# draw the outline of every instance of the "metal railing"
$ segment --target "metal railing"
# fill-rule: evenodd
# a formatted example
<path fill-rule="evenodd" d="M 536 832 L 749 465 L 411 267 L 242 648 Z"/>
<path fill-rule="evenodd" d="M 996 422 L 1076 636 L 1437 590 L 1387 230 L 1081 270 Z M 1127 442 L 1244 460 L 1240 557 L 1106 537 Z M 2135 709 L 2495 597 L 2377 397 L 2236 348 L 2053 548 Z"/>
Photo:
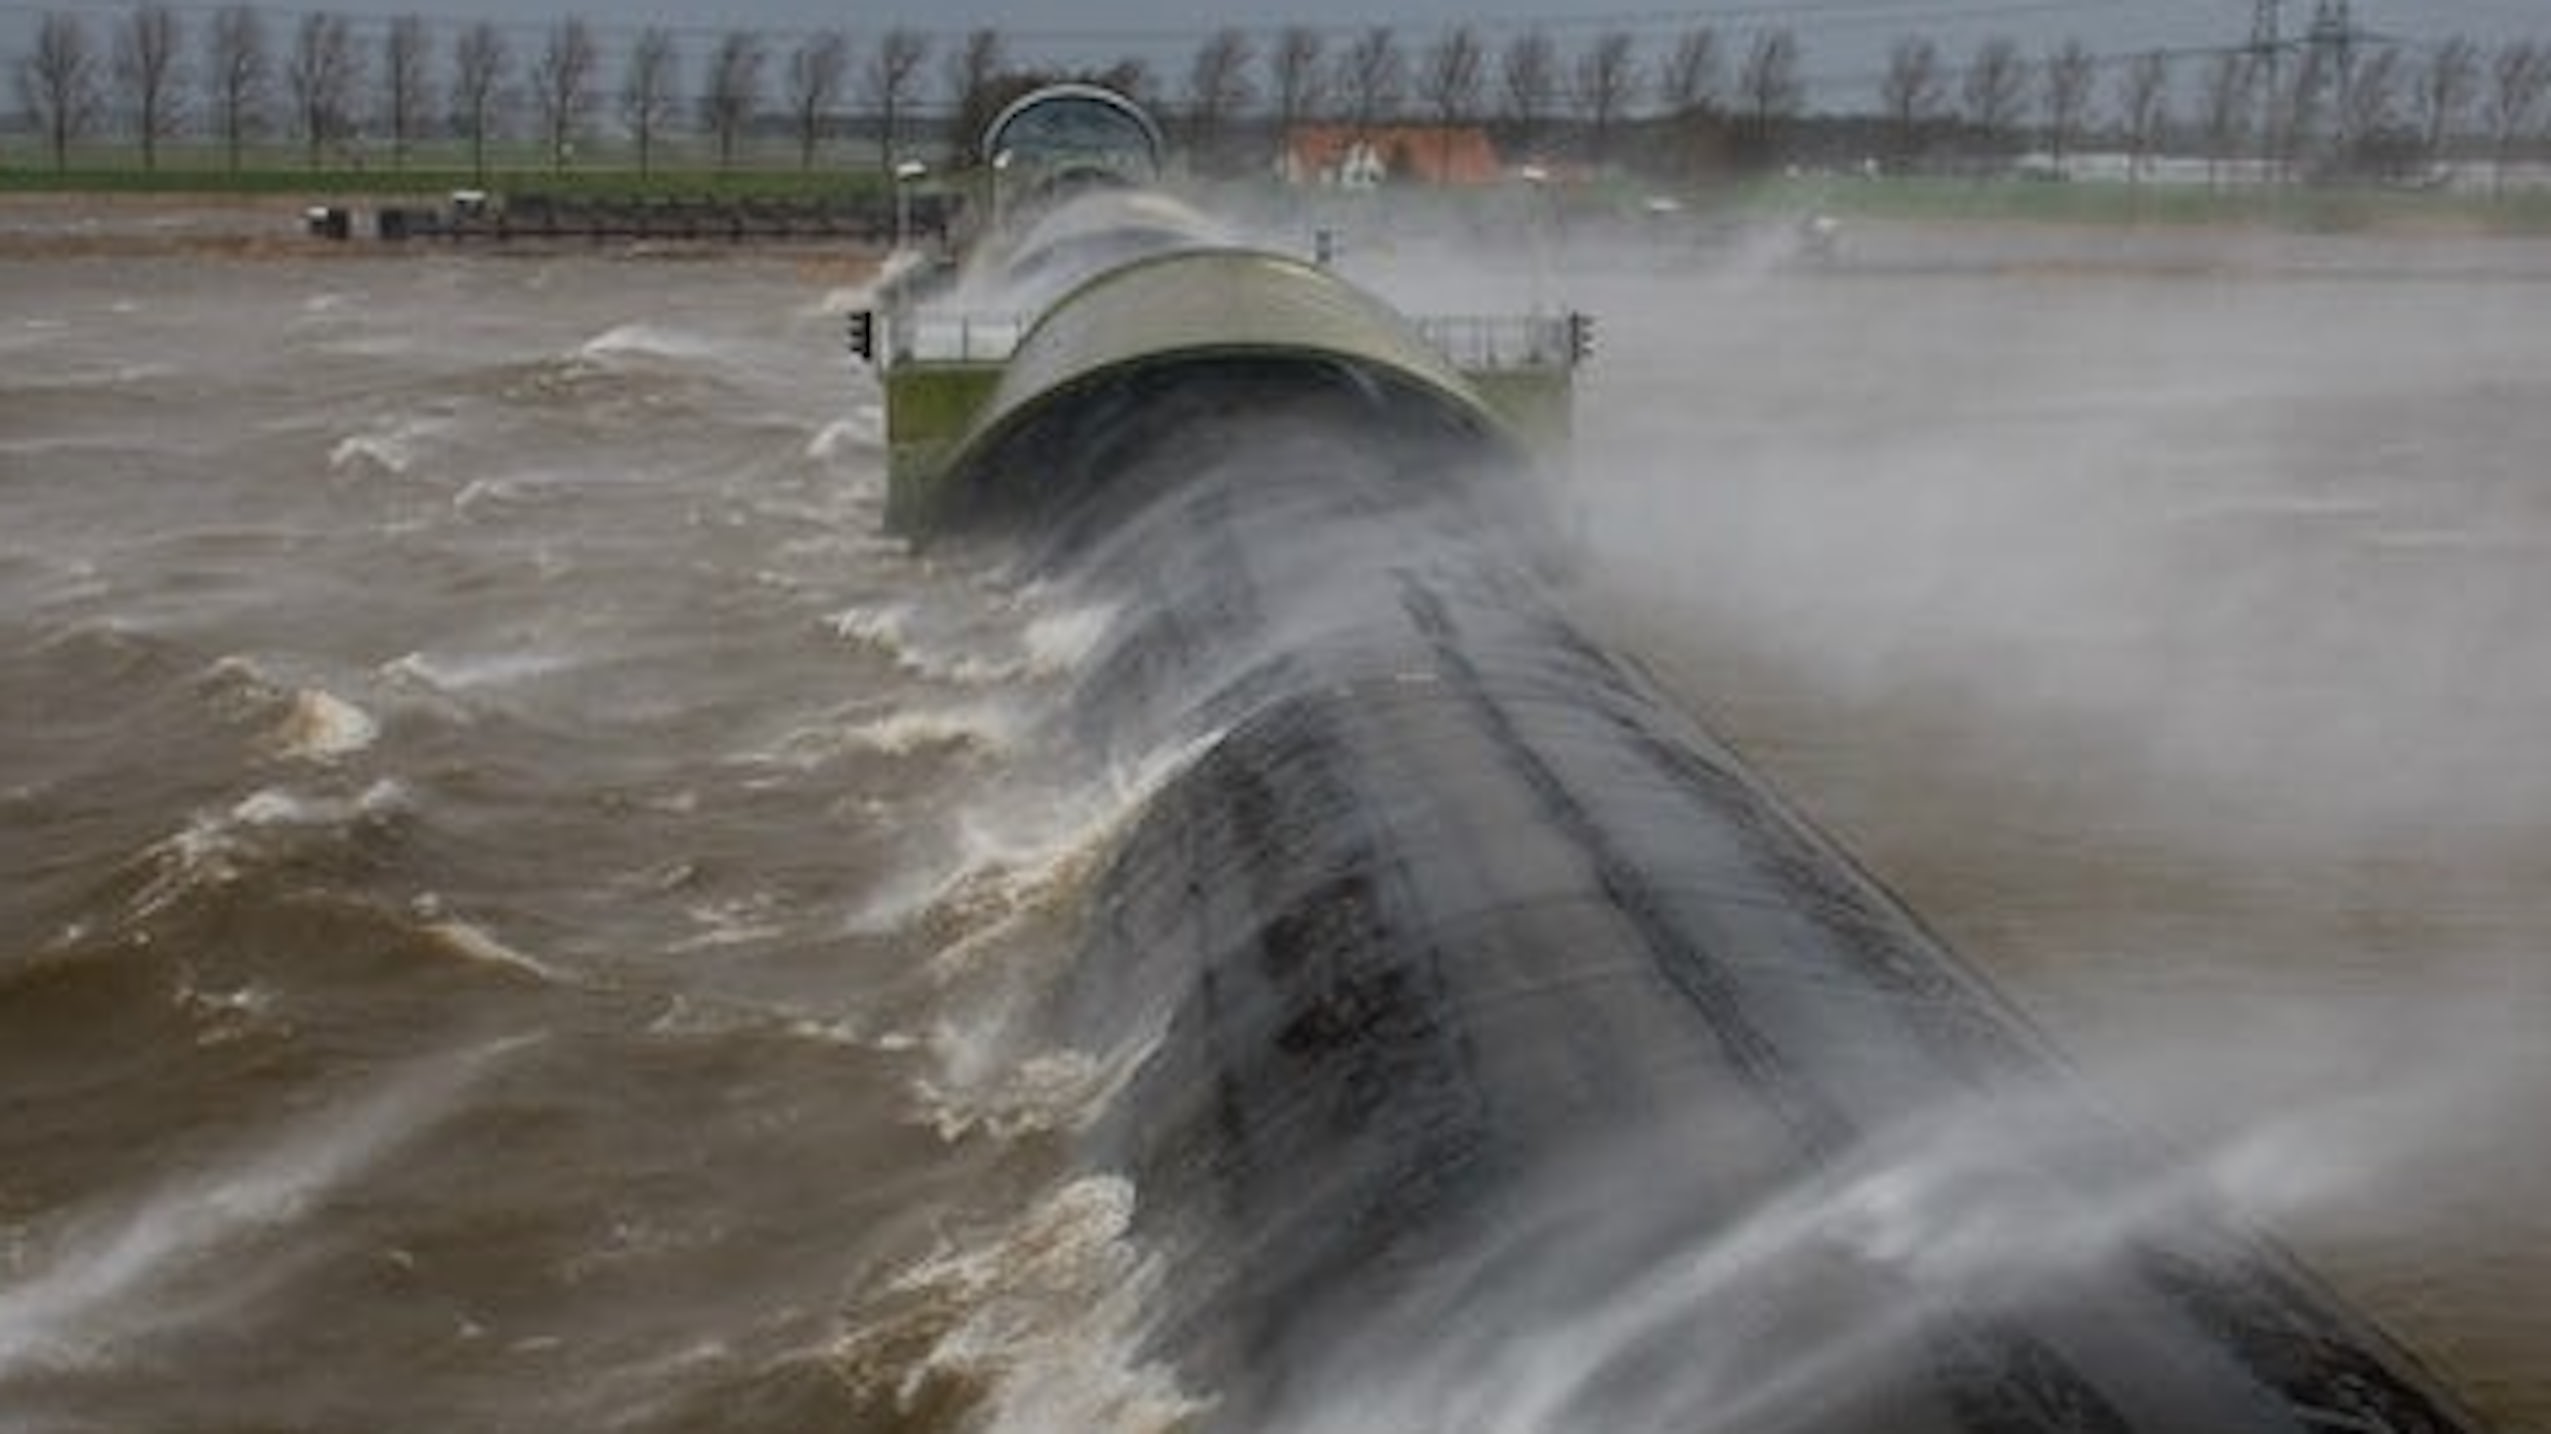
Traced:
<path fill-rule="evenodd" d="M 1425 316 L 1413 320 L 1422 337 L 1456 367 L 1472 371 L 1569 367 L 1584 356 L 1582 320 L 1570 315 Z M 893 315 L 886 323 L 889 352 L 896 361 L 1000 363 L 1010 358 L 1030 322 L 1018 315 L 912 310 Z"/>
<path fill-rule="evenodd" d="M 1568 367 L 1578 355 L 1576 334 L 1569 315 L 1515 315 L 1481 316 L 1424 316 L 1413 320 L 1426 341 L 1460 369 L 1479 370 Z"/>
<path fill-rule="evenodd" d="M 889 335 L 892 355 L 898 360 L 997 363 L 1008 360 L 1029 323 L 1017 315 L 910 311 L 892 316 Z"/>

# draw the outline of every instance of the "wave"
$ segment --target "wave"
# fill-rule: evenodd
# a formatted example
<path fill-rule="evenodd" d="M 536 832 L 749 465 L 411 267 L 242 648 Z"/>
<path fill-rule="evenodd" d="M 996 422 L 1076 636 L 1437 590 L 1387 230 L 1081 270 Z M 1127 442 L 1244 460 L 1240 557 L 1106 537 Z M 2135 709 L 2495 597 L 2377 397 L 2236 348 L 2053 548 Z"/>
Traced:
<path fill-rule="evenodd" d="M 1040 1434 L 1059 1429 L 1107 1430 L 1122 1434 L 1165 1434 L 1190 1427 L 1207 1406 L 1180 1387 L 1173 1373 L 1140 1352 L 1145 1308 L 1166 1271 L 1130 1237 L 1135 1194 L 1122 1178 L 1088 1176 L 1060 1183 L 1007 1223 L 945 1240 L 937 1251 L 905 1269 L 853 1311 L 853 1326 L 831 1351 L 831 1361 L 869 1401 L 903 1409 L 951 1405 L 968 1410 L 965 1426 L 995 1434 Z"/>
<path fill-rule="evenodd" d="M 394 682 L 413 684 L 436 694 L 453 695 L 489 688 L 501 688 L 540 680 L 573 670 L 583 663 L 576 655 L 557 651 L 528 649 L 474 654 L 431 654 L 421 651 L 411 652 L 382 665 L 382 675 Z"/>
<path fill-rule="evenodd" d="M 467 962 L 503 972 L 527 976 L 540 983 L 550 985 L 569 984 L 570 975 L 506 943 L 481 926 L 465 920 L 445 917 L 428 921 L 421 929 L 442 950 Z M 428 900 L 420 902 L 426 911 L 439 914 L 439 903 Z"/>
<path fill-rule="evenodd" d="M 183 829 L 147 848 L 138 861 L 132 893 L 126 903 L 127 919 L 138 926 L 194 897 L 237 885 L 259 870 L 334 864 L 355 859 L 360 845 L 408 821 L 414 810 L 413 796 L 401 782 L 380 778 L 350 797 L 313 796 L 273 787 L 259 789 L 223 810 L 197 814 Z"/>
<path fill-rule="evenodd" d="M 177 371 L 171 364 L 131 361 L 116 363 L 71 364 L 59 366 L 20 367 L 0 383 L 0 393 L 58 395 L 97 390 L 111 390 L 147 384 L 176 377 Z"/>
<path fill-rule="evenodd" d="M 846 727 L 838 734 L 841 748 L 898 757 L 952 749 L 998 751 L 1009 746 L 1017 730 L 1017 720 L 997 705 L 983 704 L 956 708 L 903 710 Z"/>
<path fill-rule="evenodd" d="M 1066 676 L 1082 666 L 1116 626 L 1120 609 L 1111 603 L 1088 603 L 1035 612 L 1038 596 L 1030 592 L 1005 606 L 1031 609 L 1024 618 L 995 628 L 976 626 L 952 632 L 945 630 L 950 624 L 906 600 L 855 605 L 835 612 L 826 623 L 837 637 L 880 651 L 913 676 L 971 686 L 986 686 Z"/>
<path fill-rule="evenodd" d="M 407 475 L 430 449 L 448 437 L 458 425 L 452 417 L 403 415 L 381 421 L 367 430 L 342 437 L 331 447 L 327 461 L 332 472 L 353 473 L 367 470 L 395 477 Z"/>
<path fill-rule="evenodd" d="M 276 735 L 283 754 L 294 759 L 331 763 L 369 748 L 380 733 L 378 720 L 362 708 L 321 689 L 307 688 L 294 692 L 291 707 Z"/>
<path fill-rule="evenodd" d="M 864 457 L 881 453 L 886 442 L 882 409 L 869 404 L 821 427 L 806 445 L 805 456 L 812 462 L 831 462 L 854 456 Z"/>
<path fill-rule="evenodd" d="M 317 1246 L 287 1254 L 268 1239 L 302 1222 L 322 1195 L 356 1177 L 452 1111 L 469 1089 L 532 1038 L 518 1037 L 414 1061 L 217 1161 L 175 1174 L 119 1211 L 72 1219 L 37 1239 L 18 1262 L 22 1276 L 0 1290 L 0 1384 L 40 1369 L 112 1367 L 129 1343 L 145 1335 L 218 1320 L 282 1277 L 291 1261 L 312 1258 Z M 208 1282 L 194 1277 L 206 1263 L 230 1263 L 235 1278 Z"/>
<path fill-rule="evenodd" d="M 644 322 L 619 323 L 583 343 L 572 352 L 575 360 L 609 369 L 628 362 L 693 364 L 709 371 L 723 366 L 733 353 L 733 348 L 703 334 Z"/>

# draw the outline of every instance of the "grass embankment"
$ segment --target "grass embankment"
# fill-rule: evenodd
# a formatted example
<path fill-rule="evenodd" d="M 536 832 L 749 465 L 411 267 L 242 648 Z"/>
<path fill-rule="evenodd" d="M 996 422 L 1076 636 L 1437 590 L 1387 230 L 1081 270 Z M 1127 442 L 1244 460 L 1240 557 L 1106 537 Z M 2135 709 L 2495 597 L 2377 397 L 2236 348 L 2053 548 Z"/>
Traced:
<path fill-rule="evenodd" d="M 1815 209 L 1842 217 L 1874 220 L 1996 222 L 2098 226 L 2134 225 L 2248 227 L 2322 233 L 2449 231 L 2466 233 L 2551 234 L 2551 191 L 2529 189 L 2498 195 L 2361 186 L 2133 184 L 2110 180 L 2066 182 L 1890 178 L 1776 181 L 1747 190 L 1743 206 L 1775 212 Z"/>
<path fill-rule="evenodd" d="M 402 163 L 330 164 L 314 166 L 270 149 L 248 153 L 234 169 L 226 154 L 187 148 L 165 153 L 149 168 L 132 152 L 74 152 L 60 170 L 22 151 L 0 162 L 0 194 L 65 195 L 201 195 L 349 200 L 443 199 L 459 188 L 597 200 L 701 197 L 734 200 L 828 201 L 884 194 L 891 182 L 871 167 L 826 155 L 812 168 L 762 159 L 731 165 L 691 162 L 653 166 L 643 173 L 633 165 L 559 167 L 504 157 L 481 167 L 438 150 Z"/>
<path fill-rule="evenodd" d="M 458 188 L 624 202 L 664 199 L 830 202 L 885 197 L 893 185 L 868 149 L 825 150 L 809 168 L 793 152 L 758 146 L 728 165 L 686 149 L 642 172 L 632 163 L 553 166 L 544 154 L 513 145 L 491 152 L 483 168 L 454 144 L 423 146 L 400 163 L 310 165 L 299 150 L 267 145 L 248 151 L 235 169 L 223 149 L 198 144 L 169 147 L 148 169 L 130 148 L 77 149 L 63 170 L 25 147 L 0 153 L 0 195 L 238 196 L 331 201 L 440 203 Z M 1768 215 L 1818 212 L 1875 221 L 2254 227 L 2325 233 L 2450 231 L 2464 233 L 2551 234 L 2551 190 L 2524 188 L 2501 194 L 2361 186 L 2126 183 L 2118 180 L 2053 181 L 1810 176 L 1733 182 L 1683 195 L 1701 213 Z M 1623 178 L 1584 186 L 1570 205 L 1633 211 L 1654 191 Z M 1480 191 L 1444 191 L 1439 198 L 1475 203 Z"/>

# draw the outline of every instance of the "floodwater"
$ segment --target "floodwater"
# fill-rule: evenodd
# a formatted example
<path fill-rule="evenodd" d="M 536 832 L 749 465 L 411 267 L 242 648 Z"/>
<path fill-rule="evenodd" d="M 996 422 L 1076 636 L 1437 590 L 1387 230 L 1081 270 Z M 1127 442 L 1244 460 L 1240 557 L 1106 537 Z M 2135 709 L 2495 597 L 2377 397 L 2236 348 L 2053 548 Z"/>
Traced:
<path fill-rule="evenodd" d="M 1021 1047 L 1008 1017 L 1071 949 L 1075 905 L 1155 772 L 1089 768 L 1052 715 L 1108 620 L 986 553 L 886 541 L 878 399 L 837 341 L 854 280 L 811 255 L 138 253 L 82 258 L 74 245 L 0 268 L 0 1421 L 12 1428 L 1173 1428 L 1211 1397 L 1138 1352 L 1155 1266 L 1128 1227 L 1136 1191 L 1071 1154 L 1113 1084 L 1083 1052 Z M 2535 470 L 2551 434 L 2550 265 L 2492 245 L 2240 244 L 2151 264 L 1928 236 L 1855 237 L 1824 267 L 1772 250 L 1548 252 L 1546 282 L 1601 317 L 1568 502 L 1584 542 L 1571 597 L 2033 1012 L 2120 1107 L 2196 1155 L 2229 1194 L 2505 1426 L 2551 1423 L 2551 1226 L 2535 1196 L 2550 1173 L 2551 762 L 2536 755 L 2551 697 L 2551 496 Z M 1510 300 L 1522 276 L 1454 289 L 1437 265 L 1375 245 L 1348 269 L 1421 305 Z"/>

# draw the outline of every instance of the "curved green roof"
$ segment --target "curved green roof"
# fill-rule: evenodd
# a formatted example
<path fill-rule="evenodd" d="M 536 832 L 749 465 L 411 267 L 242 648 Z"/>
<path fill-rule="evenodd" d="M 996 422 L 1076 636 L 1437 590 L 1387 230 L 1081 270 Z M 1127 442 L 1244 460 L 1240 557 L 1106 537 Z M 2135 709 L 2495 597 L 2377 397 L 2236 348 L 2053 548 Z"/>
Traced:
<path fill-rule="evenodd" d="M 958 484 L 971 484 L 983 463 L 1044 407 L 1115 374 L 1221 357 L 1300 358 L 1341 363 L 1430 395 L 1492 437 L 1520 449 L 1502 417 L 1460 372 L 1398 313 L 1328 270 L 1287 256 L 1253 249 L 1205 248 L 1159 253 L 1106 271 L 1056 300 L 1021 338 L 994 393 L 952 452 L 946 474 Z"/>

